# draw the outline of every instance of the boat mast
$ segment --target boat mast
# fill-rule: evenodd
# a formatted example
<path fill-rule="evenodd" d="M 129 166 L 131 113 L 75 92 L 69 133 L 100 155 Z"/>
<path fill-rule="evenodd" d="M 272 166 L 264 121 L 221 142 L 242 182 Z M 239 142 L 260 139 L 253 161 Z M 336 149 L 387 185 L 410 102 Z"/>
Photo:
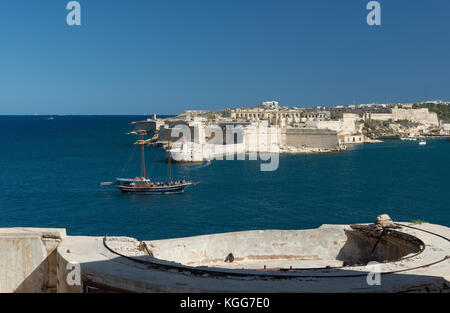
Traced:
<path fill-rule="evenodd" d="M 141 133 L 141 137 L 142 153 L 142 176 L 145 180 L 145 163 L 144 146 L 144 141 L 143 136 Z"/>
<path fill-rule="evenodd" d="M 169 184 L 171 180 L 171 163 L 170 146 L 170 133 L 168 136 L 168 172 Z"/>

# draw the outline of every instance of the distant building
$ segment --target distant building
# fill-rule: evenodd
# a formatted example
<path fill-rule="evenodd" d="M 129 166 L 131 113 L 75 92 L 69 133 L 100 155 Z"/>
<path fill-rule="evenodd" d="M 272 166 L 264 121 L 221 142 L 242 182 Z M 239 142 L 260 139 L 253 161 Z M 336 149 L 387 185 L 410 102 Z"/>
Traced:
<path fill-rule="evenodd" d="M 248 121 L 267 120 L 270 125 L 277 125 L 282 127 L 286 127 L 295 123 L 309 121 L 326 120 L 330 118 L 330 111 L 311 109 L 286 108 L 282 107 L 275 110 L 268 107 L 239 108 L 231 110 L 230 116 L 233 120 L 240 121 Z"/>
<path fill-rule="evenodd" d="M 265 101 L 261 102 L 261 107 L 267 109 L 278 110 L 279 108 L 279 102 L 275 101 Z"/>
<path fill-rule="evenodd" d="M 312 109 L 314 110 L 308 110 L 301 113 L 302 121 L 314 121 L 318 120 L 321 121 L 326 120 L 330 118 L 330 112 L 328 111 L 320 110 L 316 110 Z"/>

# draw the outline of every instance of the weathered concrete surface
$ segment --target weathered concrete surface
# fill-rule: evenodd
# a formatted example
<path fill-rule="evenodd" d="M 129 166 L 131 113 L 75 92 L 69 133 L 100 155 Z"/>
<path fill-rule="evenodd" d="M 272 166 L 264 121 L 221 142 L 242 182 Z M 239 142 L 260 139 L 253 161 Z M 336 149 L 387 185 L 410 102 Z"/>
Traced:
<path fill-rule="evenodd" d="M 0 292 L 83 292 L 97 288 L 104 291 L 152 292 L 448 292 L 450 276 L 450 228 L 430 224 L 412 225 L 401 223 L 392 228 L 377 226 L 324 225 L 318 229 L 293 231 L 279 230 L 251 231 L 142 242 L 126 237 L 110 237 L 105 240 L 101 237 L 67 237 L 64 229 L 44 229 L 22 228 L 0 229 Z M 367 275 L 370 269 L 365 264 L 372 260 L 378 260 L 381 285 L 367 285 Z M 75 270 L 78 263 L 81 271 Z"/>
<path fill-rule="evenodd" d="M 65 229 L 25 228 L 7 228 L 0 230 L 0 292 L 52 292 L 56 291 L 56 250 L 57 246 L 66 235 Z"/>
<path fill-rule="evenodd" d="M 106 247 L 101 237 L 66 237 L 58 248 L 58 275 L 59 279 L 58 292 L 81 292 L 90 286 L 106 290 L 118 290 L 136 292 L 401 292 L 449 292 L 450 276 L 450 229 L 439 225 L 425 224 L 415 226 L 411 229 L 405 222 L 402 227 L 396 230 L 407 236 L 416 237 L 423 245 L 419 252 L 406 250 L 399 255 L 392 254 L 399 259 L 379 264 L 381 285 L 367 285 L 367 275 L 371 269 L 364 265 L 358 265 L 333 268 L 311 268 L 313 264 L 324 266 L 333 260 L 337 261 L 348 240 L 346 233 L 348 226 L 324 226 L 316 230 L 304 231 L 255 231 L 146 242 L 147 246 L 154 257 L 148 255 L 141 243 L 132 238 L 117 237 L 106 240 Z M 68 286 L 65 279 L 67 273 L 65 265 L 69 262 L 79 263 L 81 267 L 82 286 Z M 225 258 L 232 251 L 237 263 L 241 254 L 259 256 L 238 268 L 220 260 L 219 255 Z M 351 241 L 347 253 L 360 253 L 362 244 L 356 245 Z M 309 257 L 317 255 L 316 260 L 305 260 L 294 257 L 300 253 Z M 389 250 L 390 239 L 380 239 L 379 245 Z M 189 266 L 190 259 L 196 265 L 204 263 L 211 266 Z M 272 265 L 289 269 L 286 271 L 275 270 Z M 229 240 L 230 244 L 224 247 L 216 246 Z M 393 242 L 400 243 L 403 237 L 399 236 Z M 296 269 L 297 265 L 306 265 L 305 269 Z M 276 255 L 276 259 L 268 259 L 264 257 Z M 261 264 L 270 264 L 265 268 L 261 268 Z M 141 264 L 135 261 L 146 262 L 148 264 Z"/>
<path fill-rule="evenodd" d="M 370 256 L 379 236 L 380 232 L 375 233 L 375 237 L 369 237 L 364 234 L 357 236 L 357 232 L 349 226 L 333 225 L 324 225 L 318 229 L 289 231 L 277 230 L 253 231 L 227 233 L 167 240 L 149 241 L 147 243 L 155 258 L 176 262 L 189 266 L 200 266 L 253 269 L 274 268 L 305 268 L 336 267 L 351 264 L 358 264 L 365 263 Z M 419 251 L 419 247 L 412 245 L 406 240 L 399 239 L 395 241 L 393 239 L 388 242 L 383 240 L 377 245 L 375 260 L 390 261 Z M 233 262 L 223 262 L 230 253 L 233 257 Z"/>
<path fill-rule="evenodd" d="M 155 258 L 179 263 L 189 266 L 203 266 L 237 268 L 253 268 L 252 263 L 257 267 L 282 267 L 287 262 L 295 267 L 303 265 L 307 267 L 321 267 L 316 265 L 319 261 L 335 263 L 333 265 L 338 266 L 342 265 L 343 260 L 337 260 L 336 256 L 346 241 L 345 229 L 341 227 L 324 227 L 313 230 L 285 231 L 272 230 L 236 232 L 166 240 L 146 241 Z M 229 253 L 233 254 L 235 260 L 231 263 L 223 262 Z"/>

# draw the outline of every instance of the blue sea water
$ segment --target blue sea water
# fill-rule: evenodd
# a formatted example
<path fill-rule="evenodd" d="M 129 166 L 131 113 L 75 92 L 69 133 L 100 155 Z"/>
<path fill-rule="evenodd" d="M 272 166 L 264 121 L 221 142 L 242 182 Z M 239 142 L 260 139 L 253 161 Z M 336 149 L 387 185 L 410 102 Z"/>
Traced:
<path fill-rule="evenodd" d="M 156 239 L 255 229 L 301 229 L 318 227 L 322 224 L 372 222 L 378 214 L 387 213 L 395 220 L 406 221 L 417 219 L 450 226 L 450 190 L 449 186 L 450 168 L 450 142 L 442 140 L 429 140 L 427 146 L 419 147 L 417 143 L 389 140 L 379 144 L 356 145 L 341 153 L 280 156 L 279 170 L 272 172 L 260 172 L 260 161 L 212 161 L 210 166 L 195 164 L 173 164 L 173 176 L 188 177 L 202 182 L 179 195 L 141 195 L 123 194 L 114 188 L 100 187 L 100 182 L 113 180 L 120 175 L 133 177 L 140 174 L 140 154 L 133 146 L 134 137 L 126 134 L 131 128 L 130 121 L 143 119 L 143 116 L 55 116 L 52 121 L 46 116 L 2 116 L 0 120 L 0 227 L 64 227 L 70 235 L 124 235 L 144 239 Z M 145 150 L 150 177 L 164 178 L 168 175 L 164 150 L 150 147 Z"/>

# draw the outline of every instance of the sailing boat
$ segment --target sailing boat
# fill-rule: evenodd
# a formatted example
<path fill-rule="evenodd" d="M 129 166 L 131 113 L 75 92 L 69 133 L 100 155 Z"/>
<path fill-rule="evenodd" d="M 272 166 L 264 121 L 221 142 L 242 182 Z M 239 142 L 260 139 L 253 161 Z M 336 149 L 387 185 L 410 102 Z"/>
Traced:
<path fill-rule="evenodd" d="M 116 181 L 115 186 L 123 192 L 126 193 L 153 194 L 162 194 L 183 193 L 188 186 L 199 183 L 186 180 L 172 180 L 171 171 L 170 138 L 168 141 L 168 180 L 160 180 L 150 179 L 146 177 L 145 168 L 144 143 L 143 135 L 141 133 L 141 139 L 138 143 L 141 145 L 142 163 L 142 173 L 141 177 L 129 178 L 117 178 Z"/>

